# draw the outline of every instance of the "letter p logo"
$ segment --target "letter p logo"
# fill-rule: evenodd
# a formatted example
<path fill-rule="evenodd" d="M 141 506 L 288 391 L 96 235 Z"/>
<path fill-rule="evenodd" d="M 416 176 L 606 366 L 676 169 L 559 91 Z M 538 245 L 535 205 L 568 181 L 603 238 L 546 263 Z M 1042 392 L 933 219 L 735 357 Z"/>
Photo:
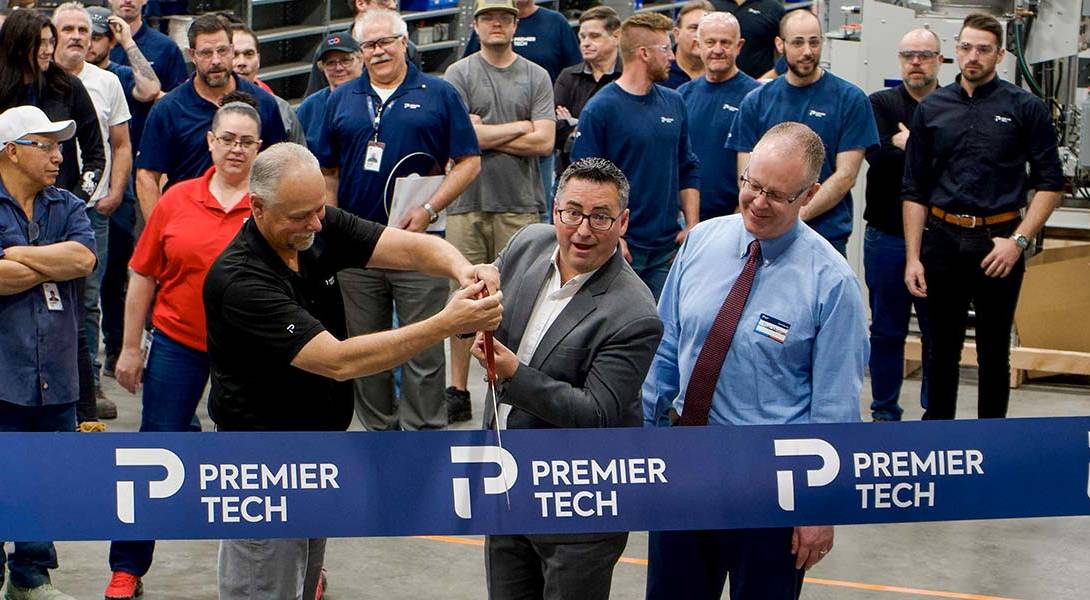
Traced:
<path fill-rule="evenodd" d="M 150 480 L 148 486 L 148 497 L 156 499 L 168 498 L 178 492 L 185 480 L 185 470 L 181 459 L 174 453 L 166 449 L 157 448 L 124 449 L 119 447 L 115 452 L 115 465 L 121 467 L 137 466 L 141 467 L 154 466 L 163 467 L 166 471 L 166 477 L 160 480 Z M 117 502 L 117 517 L 122 523 L 131 524 L 135 522 L 134 514 L 135 496 L 133 481 L 120 480 L 116 482 Z"/>
<path fill-rule="evenodd" d="M 500 467 L 499 475 L 484 478 L 484 492 L 489 495 L 504 494 L 514 486 L 518 476 L 518 468 L 515 459 L 508 451 L 498 446 L 451 446 L 451 462 L 455 464 L 478 463 L 493 463 Z M 462 519 L 472 519 L 470 488 L 470 479 L 466 477 L 455 477 L 453 481 L 454 512 Z"/>
<path fill-rule="evenodd" d="M 839 473 L 840 465 L 839 455 L 831 444 L 821 439 L 812 438 L 808 439 L 774 440 L 775 456 L 819 456 L 823 462 L 822 468 L 807 470 L 807 487 L 820 487 L 831 483 Z M 785 511 L 795 511 L 793 472 L 789 470 L 777 470 L 777 486 L 778 504 Z"/>

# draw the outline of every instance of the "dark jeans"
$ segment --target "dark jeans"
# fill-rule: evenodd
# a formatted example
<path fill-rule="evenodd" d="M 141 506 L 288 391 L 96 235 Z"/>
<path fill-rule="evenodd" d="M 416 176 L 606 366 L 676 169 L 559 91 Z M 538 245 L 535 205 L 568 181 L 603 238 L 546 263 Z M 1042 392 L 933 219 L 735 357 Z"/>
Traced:
<path fill-rule="evenodd" d="M 631 267 L 641 279 L 647 285 L 656 301 L 659 297 L 664 286 L 670 268 L 678 250 L 678 246 L 672 243 L 664 248 L 649 250 L 638 249 L 630 244 L 629 251 L 632 257 Z"/>
<path fill-rule="evenodd" d="M 85 316 L 84 308 L 81 302 L 79 307 L 81 324 L 77 332 L 77 351 L 78 397 L 75 409 L 76 422 L 97 421 L 97 403 L 95 393 L 95 382 L 89 341 L 86 328 L 82 326 Z M 86 278 L 82 278 L 77 281 L 77 297 L 83 298 Z"/>
<path fill-rule="evenodd" d="M 1010 353 L 1010 335 L 1017 301 L 1025 269 L 1024 258 L 1018 261 L 1010 274 L 1003 278 L 987 277 L 980 265 L 984 258 L 994 247 L 993 238 L 1010 236 L 1020 222 L 1016 220 L 994 226 L 971 229 L 958 227 L 930 217 L 923 235 L 921 251 L 928 291 L 930 350 L 927 356 L 928 378 L 928 406 L 923 419 L 954 419 L 956 411 L 960 356 L 963 347 L 970 303 L 976 310 L 975 327 L 979 373 L 978 396 L 978 418 L 1000 418 L 1006 416 L 1009 401 Z"/>
<path fill-rule="evenodd" d="M 101 291 L 101 328 L 106 357 L 120 355 L 123 339 L 123 326 L 124 306 L 128 277 L 128 263 L 131 258 L 134 247 L 133 231 L 135 205 L 130 195 L 127 191 L 120 206 L 110 219 L 106 270 L 103 276 Z"/>
<path fill-rule="evenodd" d="M 868 288 L 871 313 L 870 338 L 871 349 L 869 365 L 873 401 L 871 405 L 872 417 L 877 420 L 900 420 L 903 412 L 898 403 L 903 377 L 904 349 L 912 308 L 915 308 L 922 332 L 926 331 L 927 321 L 926 300 L 910 295 L 904 281 L 905 246 L 903 237 L 886 233 L 869 225 L 865 230 L 864 245 L 865 282 Z M 920 406 L 927 407 L 927 392 L 928 378 L 925 364 L 921 389 Z M 923 335 L 923 356 L 928 352 L 928 337 Z"/>
<path fill-rule="evenodd" d="M 620 533 L 589 541 L 576 541 L 589 536 L 528 535 L 487 536 L 485 547 L 485 563 L 488 597 L 492 600 L 558 600 L 572 598 L 584 600 L 609 600 L 614 568 L 626 546 L 628 533 Z"/>
<path fill-rule="evenodd" d="M 4 542 L 0 540 L 0 585 L 3 585 L 5 562 L 11 574 L 11 584 L 23 588 L 34 588 L 50 582 L 48 570 L 58 568 L 57 556 L 53 543 L 48 541 L 14 542 L 14 550 L 9 557 L 4 550 Z M 28 407 L 0 401 L 0 432 L 73 432 L 75 428 L 75 403 Z"/>
<path fill-rule="evenodd" d="M 790 553 L 793 528 L 649 532 L 647 600 L 671 600 L 683 598 L 689 600 L 717 600 L 721 597 L 726 578 L 730 576 L 730 600 L 796 600 L 800 595 L 805 571 L 795 568 L 795 556 Z"/>
<path fill-rule="evenodd" d="M 177 432 L 200 431 L 200 424 L 195 414 L 209 376 L 209 366 L 207 354 L 180 344 L 159 331 L 155 330 L 143 379 L 142 414 L 140 431 Z M 151 567 L 155 541 L 116 541 L 111 543 L 109 557 L 111 571 L 121 571 L 143 577 Z"/>

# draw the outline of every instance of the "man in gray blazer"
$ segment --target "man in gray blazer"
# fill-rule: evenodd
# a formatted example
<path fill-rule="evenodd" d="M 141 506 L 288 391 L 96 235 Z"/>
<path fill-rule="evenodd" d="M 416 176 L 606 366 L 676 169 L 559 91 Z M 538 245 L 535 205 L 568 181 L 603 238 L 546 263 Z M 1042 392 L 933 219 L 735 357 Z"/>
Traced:
<path fill-rule="evenodd" d="M 486 402 L 484 427 L 514 428 L 636 427 L 642 423 L 640 388 L 664 331 L 649 290 L 624 260 L 617 243 L 628 227 L 628 181 L 613 163 L 598 157 L 576 160 L 560 177 L 553 216 L 556 225 L 536 224 L 525 227 L 512 238 L 496 259 L 504 291 L 505 317 L 495 335 L 495 359 L 499 393 L 499 416 Z M 486 541 L 486 574 L 490 599 L 526 598 L 608 598 L 613 570 L 626 544 L 628 532 L 602 534 L 489 536 Z M 483 338 L 479 336 L 471 351 L 484 364 Z"/>

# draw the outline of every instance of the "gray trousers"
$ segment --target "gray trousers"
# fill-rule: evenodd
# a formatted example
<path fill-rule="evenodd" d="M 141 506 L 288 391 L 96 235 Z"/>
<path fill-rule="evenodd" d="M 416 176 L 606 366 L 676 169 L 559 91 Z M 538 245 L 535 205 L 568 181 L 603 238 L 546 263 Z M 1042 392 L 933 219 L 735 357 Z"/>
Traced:
<path fill-rule="evenodd" d="M 438 429 L 447 427 L 447 415 L 444 392 L 446 371 L 443 346 L 440 342 L 418 354 L 401 366 L 400 401 L 395 393 L 393 371 L 388 371 L 353 380 L 356 415 L 365 428 L 372 431 Z M 400 325 L 409 325 L 432 317 L 444 308 L 449 292 L 448 280 L 414 272 L 373 269 L 349 269 L 339 272 L 338 277 L 344 300 L 348 333 L 353 336 L 391 329 L 395 307 Z"/>
<path fill-rule="evenodd" d="M 608 534 L 594 541 L 562 541 L 567 537 L 573 540 L 586 539 L 586 535 L 574 536 L 549 535 L 545 536 L 487 536 L 485 547 L 485 566 L 489 600 L 608 600 L 614 568 L 626 546 L 628 533 Z"/>
<path fill-rule="evenodd" d="M 218 560 L 219 582 L 219 600 L 314 600 L 324 558 L 326 538 L 310 539 L 265 539 L 222 540 L 220 544 Z"/>

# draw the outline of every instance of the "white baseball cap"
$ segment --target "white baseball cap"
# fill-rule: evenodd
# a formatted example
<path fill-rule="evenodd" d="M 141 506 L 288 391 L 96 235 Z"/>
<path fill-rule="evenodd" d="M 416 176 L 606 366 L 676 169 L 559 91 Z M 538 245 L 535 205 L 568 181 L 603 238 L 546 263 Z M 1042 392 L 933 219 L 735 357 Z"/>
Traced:
<path fill-rule="evenodd" d="M 0 149 L 17 140 L 31 134 L 58 134 L 58 141 L 66 141 L 74 136 L 76 129 L 76 123 L 72 120 L 53 122 L 37 106 L 25 105 L 8 109 L 0 114 Z"/>

